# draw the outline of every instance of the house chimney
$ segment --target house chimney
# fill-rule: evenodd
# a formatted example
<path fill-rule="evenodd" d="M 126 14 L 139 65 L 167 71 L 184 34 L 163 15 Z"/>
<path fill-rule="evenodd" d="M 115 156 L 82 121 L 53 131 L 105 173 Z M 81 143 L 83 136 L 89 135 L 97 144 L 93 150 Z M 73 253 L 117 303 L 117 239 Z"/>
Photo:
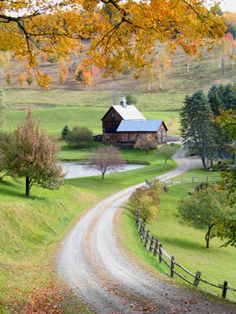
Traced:
<path fill-rule="evenodd" d="M 126 101 L 126 97 L 125 99 L 124 95 L 120 101 L 120 105 L 125 108 L 126 108 L 127 104 Z"/>

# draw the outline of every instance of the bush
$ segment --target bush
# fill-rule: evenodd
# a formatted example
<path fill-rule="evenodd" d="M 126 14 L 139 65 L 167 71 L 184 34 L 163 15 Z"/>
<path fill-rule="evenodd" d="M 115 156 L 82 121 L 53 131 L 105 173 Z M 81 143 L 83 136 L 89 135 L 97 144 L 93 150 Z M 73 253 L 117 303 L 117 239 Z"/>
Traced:
<path fill-rule="evenodd" d="M 144 186 L 140 188 L 136 189 L 136 190 L 132 195 L 130 198 L 129 203 L 133 211 L 137 210 L 138 209 L 140 213 L 140 217 L 145 221 L 150 221 L 156 218 L 160 210 L 160 201 L 161 185 L 159 181 L 158 180 L 154 180 L 149 186 Z"/>
<path fill-rule="evenodd" d="M 93 136 L 92 131 L 85 127 L 74 127 L 68 134 L 66 138 L 66 140 L 68 144 L 70 147 L 79 148 L 85 148 L 91 146 L 93 142 Z"/>

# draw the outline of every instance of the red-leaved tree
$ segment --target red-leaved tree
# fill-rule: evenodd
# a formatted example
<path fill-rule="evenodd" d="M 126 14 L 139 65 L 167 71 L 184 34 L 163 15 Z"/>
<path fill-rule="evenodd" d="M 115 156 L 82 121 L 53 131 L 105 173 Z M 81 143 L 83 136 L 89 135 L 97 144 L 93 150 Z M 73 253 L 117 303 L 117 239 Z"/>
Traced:
<path fill-rule="evenodd" d="M 31 111 L 29 111 L 23 124 L 18 127 L 13 135 L 13 139 L 9 145 L 11 145 L 8 149 L 9 153 L 5 157 L 11 159 L 4 161 L 8 169 L 4 169 L 12 176 L 21 178 L 25 177 L 25 193 L 26 197 L 30 197 L 30 190 L 33 185 L 37 185 L 43 188 L 52 189 L 52 190 L 58 188 L 62 184 L 64 175 L 63 175 L 61 167 L 59 163 L 58 154 L 59 148 L 47 135 L 39 130 L 39 126 L 33 116 Z M 3 156 L 4 152 L 2 152 Z"/>
<path fill-rule="evenodd" d="M 113 170 L 119 168 L 123 166 L 125 162 L 122 158 L 119 152 L 118 148 L 117 148 L 113 146 L 102 146 L 97 149 L 97 151 L 89 158 L 89 163 L 92 167 L 100 172 L 101 172 L 102 178 L 103 180 L 107 171 Z"/>

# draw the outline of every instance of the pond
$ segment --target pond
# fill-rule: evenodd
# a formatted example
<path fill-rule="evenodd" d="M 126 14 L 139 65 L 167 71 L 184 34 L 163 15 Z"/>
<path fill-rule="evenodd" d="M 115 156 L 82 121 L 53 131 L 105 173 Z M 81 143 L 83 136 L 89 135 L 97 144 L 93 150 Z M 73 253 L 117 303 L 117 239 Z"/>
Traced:
<path fill-rule="evenodd" d="M 63 162 L 61 163 L 64 173 L 66 174 L 65 177 L 66 179 L 83 177 L 101 175 L 101 173 L 87 164 L 78 162 Z M 145 167 L 145 165 L 137 164 L 126 164 L 121 167 L 122 168 L 117 168 L 114 170 L 107 171 L 107 173 L 122 172 L 141 168 Z"/>

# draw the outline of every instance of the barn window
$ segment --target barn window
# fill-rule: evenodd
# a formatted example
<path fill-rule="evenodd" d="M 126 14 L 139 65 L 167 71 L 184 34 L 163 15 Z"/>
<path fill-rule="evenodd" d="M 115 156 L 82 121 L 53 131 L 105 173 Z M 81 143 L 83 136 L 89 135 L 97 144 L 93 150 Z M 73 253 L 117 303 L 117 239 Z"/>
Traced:
<path fill-rule="evenodd" d="M 115 122 L 115 117 L 114 112 L 111 116 L 113 122 L 114 120 Z"/>

